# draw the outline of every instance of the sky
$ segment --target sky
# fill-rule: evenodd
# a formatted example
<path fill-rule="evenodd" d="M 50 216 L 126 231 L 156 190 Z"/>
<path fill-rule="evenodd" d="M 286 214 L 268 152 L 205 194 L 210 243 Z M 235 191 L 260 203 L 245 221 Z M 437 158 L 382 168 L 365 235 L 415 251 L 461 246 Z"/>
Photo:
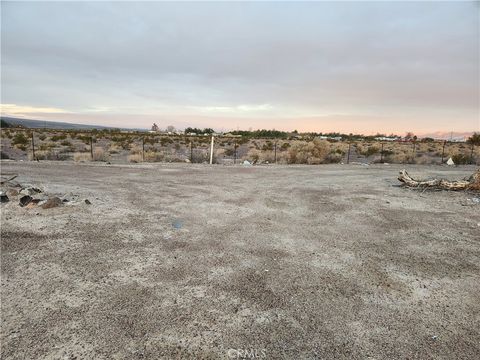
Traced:
<path fill-rule="evenodd" d="M 480 130 L 480 2 L 121 2 L 2 2 L 1 8 L 1 115 L 122 127 L 147 128 L 155 121 L 162 129 L 171 124 L 180 129 L 187 127 L 210 127 L 220 130 L 259 128 L 323 132 L 336 131 L 348 133 L 403 133 L 409 130 L 418 133 Z"/>

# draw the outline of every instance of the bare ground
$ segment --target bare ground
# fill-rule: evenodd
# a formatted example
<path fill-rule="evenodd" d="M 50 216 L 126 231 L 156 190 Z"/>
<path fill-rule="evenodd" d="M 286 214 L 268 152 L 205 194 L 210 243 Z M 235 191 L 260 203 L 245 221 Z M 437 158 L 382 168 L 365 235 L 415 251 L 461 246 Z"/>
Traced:
<path fill-rule="evenodd" d="M 20 182 L 36 184 L 52 194 L 62 195 L 72 192 L 90 200 L 93 205 L 64 206 L 47 210 L 20 208 L 14 200 L 1 206 L 2 359 L 28 359 L 237 358 L 253 356 L 269 358 L 374 359 L 478 359 L 480 352 L 480 206 L 471 201 L 472 194 L 445 192 L 418 192 L 394 186 L 400 166 L 364 166 L 348 165 L 238 167 L 160 164 L 129 166 L 57 163 L 2 162 L 2 173 L 18 173 Z M 408 166 L 411 176 L 442 176 L 453 179 L 472 174 L 474 167 Z"/>

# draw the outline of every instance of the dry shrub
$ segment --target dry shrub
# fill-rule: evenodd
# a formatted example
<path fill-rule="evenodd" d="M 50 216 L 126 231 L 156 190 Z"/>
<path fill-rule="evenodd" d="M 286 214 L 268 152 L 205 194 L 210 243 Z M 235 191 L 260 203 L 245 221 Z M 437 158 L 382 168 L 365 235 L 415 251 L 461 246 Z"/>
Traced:
<path fill-rule="evenodd" d="M 82 152 L 84 153 L 77 152 L 73 154 L 74 161 L 77 162 L 82 162 L 89 161 L 91 160 L 91 156 L 90 153 Z"/>
<path fill-rule="evenodd" d="M 164 156 L 162 153 L 151 150 L 147 150 L 149 151 L 145 151 L 144 156 L 146 162 L 160 162 L 164 160 Z"/>
<path fill-rule="evenodd" d="M 123 148 L 117 145 L 118 144 L 110 143 L 108 151 L 111 154 L 118 154 L 122 149 Z"/>
<path fill-rule="evenodd" d="M 288 151 L 288 163 L 293 164 L 319 164 L 327 162 L 331 151 L 331 146 L 329 142 L 324 140 L 315 139 L 311 142 L 306 143 L 302 142 L 296 143 L 291 146 Z"/>
<path fill-rule="evenodd" d="M 143 150 L 144 149 L 140 146 L 136 144 L 135 144 L 130 147 L 130 154 L 135 155 L 142 154 Z"/>
<path fill-rule="evenodd" d="M 35 151 L 35 158 L 33 158 L 33 154 L 30 152 L 29 151 L 28 158 L 30 160 L 61 160 L 63 159 L 58 159 L 55 153 L 50 150 L 39 150 Z"/>
<path fill-rule="evenodd" d="M 97 147 L 95 147 L 93 153 L 93 161 L 109 161 L 109 154 L 104 151 L 103 148 Z"/>
<path fill-rule="evenodd" d="M 143 162 L 142 161 L 142 155 L 137 153 L 135 154 L 129 154 L 127 158 L 128 162 L 137 163 Z"/>
<path fill-rule="evenodd" d="M 394 163 L 408 163 L 412 162 L 413 159 L 411 154 L 404 152 L 399 152 L 392 154 L 385 157 L 385 162 Z"/>
<path fill-rule="evenodd" d="M 432 163 L 432 159 L 428 156 L 426 155 L 422 155 L 422 156 L 415 158 L 415 163 L 418 164 L 430 164 Z"/>

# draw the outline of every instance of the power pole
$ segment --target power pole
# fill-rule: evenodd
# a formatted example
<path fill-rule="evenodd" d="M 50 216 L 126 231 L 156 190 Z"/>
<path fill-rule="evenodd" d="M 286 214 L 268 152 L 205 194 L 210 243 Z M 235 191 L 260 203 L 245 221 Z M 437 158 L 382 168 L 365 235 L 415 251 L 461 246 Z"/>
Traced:
<path fill-rule="evenodd" d="M 145 140 L 143 136 L 142 138 L 142 162 L 144 162 L 145 144 Z"/>
<path fill-rule="evenodd" d="M 384 145 L 383 141 L 381 144 L 381 157 L 380 162 L 383 163 L 384 146 Z"/>
<path fill-rule="evenodd" d="M 93 154 L 93 138 L 91 135 L 90 140 L 91 150 L 90 148 L 91 152 L 91 156 L 92 162 L 94 157 Z"/>
<path fill-rule="evenodd" d="M 347 157 L 347 164 L 349 164 L 350 157 L 351 143 L 349 142 Z"/>

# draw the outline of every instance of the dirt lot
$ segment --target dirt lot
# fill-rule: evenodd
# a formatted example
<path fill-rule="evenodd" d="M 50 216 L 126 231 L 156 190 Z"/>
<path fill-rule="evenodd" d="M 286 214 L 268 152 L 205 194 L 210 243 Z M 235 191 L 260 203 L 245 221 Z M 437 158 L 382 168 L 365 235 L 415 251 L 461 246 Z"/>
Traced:
<path fill-rule="evenodd" d="M 2 173 L 19 173 L 18 182 L 34 184 L 61 197 L 70 192 L 93 203 L 47 209 L 22 209 L 16 200 L 2 205 L 1 240 L 2 300 L 2 359 L 249 358 L 390 359 L 478 359 L 480 355 L 480 208 L 467 193 L 419 192 L 397 187 L 396 175 L 402 166 L 385 165 L 365 166 L 355 165 L 227 167 L 184 164 L 107 165 L 64 162 L 2 162 Z M 441 176 L 454 179 L 472 174 L 474 167 L 408 166 L 412 177 Z"/>

